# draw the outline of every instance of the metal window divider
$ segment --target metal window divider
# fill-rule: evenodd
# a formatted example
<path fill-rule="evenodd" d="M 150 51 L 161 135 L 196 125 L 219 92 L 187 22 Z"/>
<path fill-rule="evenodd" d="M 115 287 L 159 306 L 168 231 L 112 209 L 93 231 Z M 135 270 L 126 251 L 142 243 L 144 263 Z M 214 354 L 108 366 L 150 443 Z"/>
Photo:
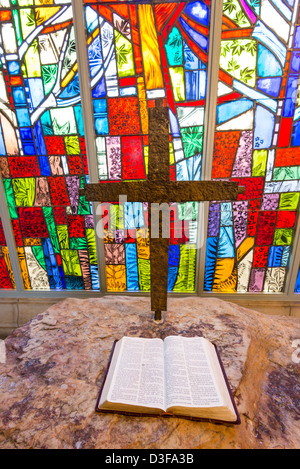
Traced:
<path fill-rule="evenodd" d="M 4 233 L 9 254 L 10 261 L 15 283 L 15 288 L 14 292 L 20 293 L 24 293 L 24 287 L 22 279 L 15 238 L 10 215 L 6 198 L 2 176 L 0 171 L 0 214 Z M 6 292 L 8 290 L 3 290 Z"/>
<path fill-rule="evenodd" d="M 82 2 L 77 0 L 72 0 L 74 30 L 75 34 L 76 47 L 78 70 L 81 98 L 82 114 L 86 147 L 89 172 L 89 183 L 99 183 L 98 170 L 98 163 L 95 136 L 95 130 L 93 114 L 93 107 L 90 83 L 89 65 L 87 44 L 86 31 L 84 17 L 85 10 Z M 103 236 L 96 236 L 100 226 L 99 203 L 94 201 L 92 204 L 93 212 L 97 253 L 98 269 L 101 294 L 105 294 L 107 291 L 105 255 Z"/>
<path fill-rule="evenodd" d="M 216 116 L 219 74 L 220 51 L 221 41 L 222 22 L 223 10 L 223 4 L 222 0 L 216 0 L 212 2 L 210 16 L 210 26 L 209 43 L 208 60 L 207 81 L 206 104 L 205 111 L 204 134 L 202 157 L 202 180 L 211 180 L 213 160 L 215 127 L 216 123 Z M 197 254 L 196 277 L 196 291 L 199 296 L 203 296 L 204 292 L 205 265 L 208 222 L 209 206 L 209 202 L 204 202 L 199 204 L 198 220 L 201 222 L 203 219 L 203 227 L 198 227 L 198 240 L 199 246 Z M 199 239 L 203 235 L 203 240 Z"/>

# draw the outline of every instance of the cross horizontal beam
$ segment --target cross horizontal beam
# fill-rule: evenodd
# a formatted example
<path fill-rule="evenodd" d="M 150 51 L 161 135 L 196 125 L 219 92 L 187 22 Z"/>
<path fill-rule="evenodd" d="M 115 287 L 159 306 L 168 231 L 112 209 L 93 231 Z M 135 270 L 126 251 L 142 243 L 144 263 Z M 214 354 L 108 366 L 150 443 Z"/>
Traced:
<path fill-rule="evenodd" d="M 236 200 L 239 193 L 243 193 L 243 187 L 239 187 L 239 182 L 219 181 L 195 181 L 183 182 L 167 181 L 162 185 L 153 184 L 150 180 L 145 181 L 138 181 L 90 184 L 86 184 L 84 188 L 80 190 L 80 194 L 85 195 L 86 201 L 118 202 L 120 194 L 126 196 L 128 202 L 168 203 L 177 202 L 179 203 L 197 201 L 217 201 Z"/>

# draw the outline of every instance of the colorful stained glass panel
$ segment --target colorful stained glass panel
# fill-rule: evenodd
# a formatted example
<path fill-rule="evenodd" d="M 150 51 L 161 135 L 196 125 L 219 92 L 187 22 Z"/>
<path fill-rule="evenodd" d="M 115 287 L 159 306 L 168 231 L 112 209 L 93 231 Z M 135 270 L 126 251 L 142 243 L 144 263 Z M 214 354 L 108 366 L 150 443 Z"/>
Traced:
<path fill-rule="evenodd" d="M 155 99 L 163 98 L 169 111 L 170 131 L 169 139 L 170 179 L 180 181 L 201 180 L 207 73 L 209 22 L 209 2 L 162 2 L 154 4 L 150 2 L 87 2 L 85 10 L 88 55 L 89 59 L 98 163 L 100 181 L 145 180 L 148 174 L 149 149 L 148 140 L 148 108 L 155 106 Z M 122 208 L 117 205 L 103 205 L 103 213 L 107 218 L 104 242 L 105 246 L 107 283 L 108 291 L 138 290 L 150 291 L 150 253 L 148 233 L 148 204 L 126 203 Z M 169 270 L 169 291 L 195 291 L 197 225 L 198 203 L 182 205 L 172 204 L 170 226 Z"/>
<path fill-rule="evenodd" d="M 0 220 L 0 289 L 15 289 L 15 283 L 10 260 L 8 248 L 6 242 L 6 240 L 1 219 Z"/>
<path fill-rule="evenodd" d="M 299 269 L 297 278 L 295 288 L 295 293 L 299 294 L 300 292 L 300 269 Z"/>
<path fill-rule="evenodd" d="M 214 203 L 210 205 L 204 289 L 209 292 L 250 292 L 279 293 L 284 291 L 287 271 L 292 253 L 299 205 L 300 185 L 298 169 L 298 155 L 300 142 L 298 138 L 298 112 L 299 40 L 299 1 L 285 4 L 281 1 L 279 11 L 277 2 L 261 1 L 254 2 L 224 0 L 216 127 L 212 178 L 236 181 L 245 188 L 245 193 L 240 195 L 237 202 Z"/>
<path fill-rule="evenodd" d="M 79 190 L 88 179 L 88 172 L 80 97 L 72 7 L 70 1 L 2 1 L 0 3 L 0 33 L 1 49 L 0 84 L 1 94 L 0 117 L 0 151 L 2 178 L 16 243 L 23 283 L 26 290 L 99 290 L 95 233 L 91 206 L 79 194 Z"/>

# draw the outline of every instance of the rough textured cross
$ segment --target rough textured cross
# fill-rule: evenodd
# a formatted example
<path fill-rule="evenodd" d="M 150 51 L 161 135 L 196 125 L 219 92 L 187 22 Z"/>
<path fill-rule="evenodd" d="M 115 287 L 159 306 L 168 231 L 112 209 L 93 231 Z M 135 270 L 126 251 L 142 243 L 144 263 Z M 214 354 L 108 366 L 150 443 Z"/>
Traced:
<path fill-rule="evenodd" d="M 167 311 L 168 273 L 168 259 L 169 237 L 162 237 L 162 219 L 159 220 L 159 237 L 153 237 L 151 222 L 151 204 L 158 204 L 180 202 L 230 200 L 236 200 L 240 191 L 238 182 L 218 181 L 192 181 L 182 182 L 170 180 L 169 154 L 169 122 L 168 109 L 164 104 L 164 99 L 157 99 L 154 107 L 149 107 L 149 148 L 148 179 L 144 181 L 135 181 L 108 183 L 86 184 L 81 193 L 86 196 L 86 201 L 117 202 L 120 195 L 126 196 L 128 202 L 147 202 L 149 209 L 150 264 L 151 286 L 151 310 L 155 312 L 155 320 L 160 320 L 162 311 Z"/>

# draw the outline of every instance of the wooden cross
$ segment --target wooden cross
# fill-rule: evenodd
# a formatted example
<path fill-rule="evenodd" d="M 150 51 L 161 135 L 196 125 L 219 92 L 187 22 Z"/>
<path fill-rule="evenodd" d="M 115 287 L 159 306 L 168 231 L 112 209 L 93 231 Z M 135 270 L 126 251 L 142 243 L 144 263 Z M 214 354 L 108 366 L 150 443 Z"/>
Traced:
<path fill-rule="evenodd" d="M 168 262 L 169 237 L 162 237 L 162 219 L 159 220 L 159 238 L 152 237 L 151 222 L 151 204 L 156 204 L 180 202 L 228 200 L 236 200 L 239 192 L 238 182 L 218 181 L 200 181 L 176 182 L 170 180 L 169 153 L 169 122 L 168 109 L 164 105 L 164 99 L 157 99 L 155 107 L 149 108 L 149 146 L 148 181 L 129 181 L 110 183 L 86 184 L 83 190 L 81 190 L 81 195 L 85 195 L 87 201 L 117 202 L 120 195 L 127 195 L 127 202 L 148 202 L 149 214 L 150 258 L 151 292 L 151 310 L 155 312 L 155 320 L 161 320 L 161 312 L 167 310 Z"/>

